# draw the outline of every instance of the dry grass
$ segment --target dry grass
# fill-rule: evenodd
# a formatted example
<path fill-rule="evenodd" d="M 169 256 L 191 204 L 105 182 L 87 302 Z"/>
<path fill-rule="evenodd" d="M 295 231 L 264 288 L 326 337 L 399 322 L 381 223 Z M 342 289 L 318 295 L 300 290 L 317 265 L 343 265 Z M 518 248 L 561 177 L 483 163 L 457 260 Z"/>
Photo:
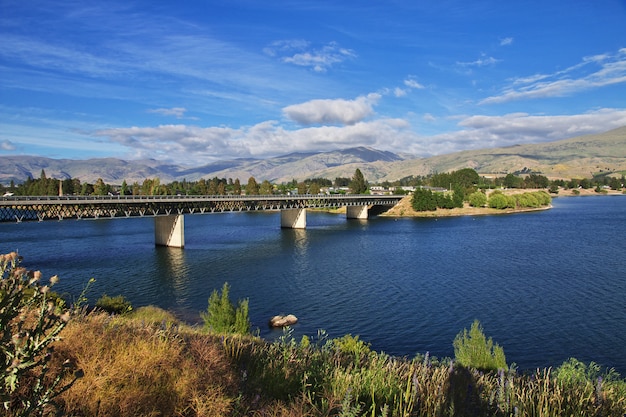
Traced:
<path fill-rule="evenodd" d="M 65 329 L 63 341 L 56 348 L 63 356 L 73 358 L 86 374 L 74 387 L 63 395 L 62 400 L 66 413 L 74 415 L 97 416 L 153 416 L 158 415 L 177 416 L 230 416 L 238 389 L 237 380 L 229 361 L 217 342 L 204 335 L 139 320 L 114 319 L 105 314 L 91 314 L 74 322 Z"/>
<path fill-rule="evenodd" d="M 156 308 L 138 309 L 131 316 L 113 317 L 103 314 L 91 314 L 73 319 L 63 334 L 63 341 L 55 345 L 60 360 L 71 357 L 84 371 L 85 376 L 61 397 L 61 405 L 68 416 L 201 416 L 304 417 L 359 416 L 547 416 L 578 415 L 623 417 L 626 412 L 626 382 L 605 377 L 602 382 L 587 372 L 574 372 L 561 382 L 549 368 L 529 375 L 520 375 L 513 371 L 483 373 L 426 357 L 409 360 L 374 352 L 356 339 L 305 341 L 298 342 L 287 336 L 271 344 L 248 336 L 203 334 L 197 329 L 180 324 L 168 313 Z"/>

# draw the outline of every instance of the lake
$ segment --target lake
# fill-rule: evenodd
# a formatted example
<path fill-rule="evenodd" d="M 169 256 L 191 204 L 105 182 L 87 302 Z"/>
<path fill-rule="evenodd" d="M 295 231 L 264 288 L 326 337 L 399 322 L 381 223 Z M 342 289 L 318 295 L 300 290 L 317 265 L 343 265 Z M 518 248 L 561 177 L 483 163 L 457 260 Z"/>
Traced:
<path fill-rule="evenodd" d="M 122 294 L 136 307 L 153 304 L 172 311 L 191 324 L 201 322 L 198 312 L 206 310 L 211 292 L 227 282 L 231 285 L 231 299 L 249 298 L 250 318 L 262 337 L 272 340 L 283 332 L 267 328 L 267 319 L 276 314 L 295 314 L 300 320 L 293 328 L 294 336 L 315 336 L 321 328 L 334 338 L 350 333 L 371 344 L 372 349 L 394 355 L 411 357 L 419 353 L 442 357 L 453 357 L 452 341 L 457 333 L 479 319 L 486 334 L 503 347 L 508 361 L 523 370 L 558 365 L 570 357 L 615 368 L 622 376 L 626 376 L 626 196 L 556 197 L 551 210 L 520 214 L 429 219 L 375 217 L 367 221 L 348 220 L 342 215 L 317 212 L 307 214 L 307 230 L 281 229 L 279 212 L 231 213 L 185 216 L 185 249 L 154 247 L 153 218 L 78 220 L 0 224 L 0 252 L 19 251 L 27 268 L 41 270 L 46 278 L 58 273 L 60 281 L 55 290 L 76 298 L 91 277 L 96 279 L 87 296 L 92 303 L 104 293 L 112 296 Z"/>

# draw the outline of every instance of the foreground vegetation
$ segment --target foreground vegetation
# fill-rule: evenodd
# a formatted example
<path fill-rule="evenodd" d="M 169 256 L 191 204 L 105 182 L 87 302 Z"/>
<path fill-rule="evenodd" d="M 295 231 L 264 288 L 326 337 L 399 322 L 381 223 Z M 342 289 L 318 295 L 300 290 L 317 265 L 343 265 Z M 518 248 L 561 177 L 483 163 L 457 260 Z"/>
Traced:
<path fill-rule="evenodd" d="M 470 416 L 622 416 L 626 411 L 626 382 L 613 372 L 572 359 L 555 369 L 539 369 L 530 373 L 520 373 L 506 363 L 503 349 L 486 336 L 478 321 L 454 339 L 455 359 L 438 360 L 427 355 L 411 358 L 399 358 L 372 351 L 367 343 L 352 335 L 330 340 L 321 332 L 314 338 L 294 339 L 288 329 L 276 342 L 267 342 L 253 336 L 217 331 L 220 322 L 230 331 L 246 329 L 247 312 L 245 299 L 235 307 L 228 299 L 228 285 L 212 294 L 202 327 L 192 327 L 180 322 L 169 313 L 154 307 L 130 308 L 123 298 L 108 297 L 99 304 L 118 315 L 99 309 L 89 311 L 79 306 L 66 307 L 62 301 L 49 296 L 49 286 L 40 284 L 40 275 L 22 268 L 16 253 L 0 257 L 2 277 L 0 308 L 4 334 L 1 345 L 2 406 L 7 416 L 30 415 L 52 415 L 57 412 L 72 416 Z M 30 407 L 36 397 L 40 400 L 36 408 Z"/>

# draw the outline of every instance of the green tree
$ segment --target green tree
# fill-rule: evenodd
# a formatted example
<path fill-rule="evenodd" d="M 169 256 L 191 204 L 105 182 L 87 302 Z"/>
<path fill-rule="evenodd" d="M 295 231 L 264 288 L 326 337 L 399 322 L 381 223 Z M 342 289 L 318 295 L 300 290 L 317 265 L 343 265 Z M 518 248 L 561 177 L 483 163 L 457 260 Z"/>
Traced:
<path fill-rule="evenodd" d="M 259 194 L 259 190 L 260 188 L 256 181 L 254 177 L 250 177 L 245 187 L 246 195 L 257 195 Z"/>
<path fill-rule="evenodd" d="M 525 188 L 548 188 L 550 181 L 546 176 L 535 174 L 530 174 L 524 179 L 523 184 Z"/>
<path fill-rule="evenodd" d="M 357 194 L 362 194 L 366 192 L 368 188 L 367 183 L 361 171 L 357 168 L 352 179 L 349 186 L 352 193 Z"/>
<path fill-rule="evenodd" d="M 463 185 L 461 183 L 457 183 L 453 185 L 453 193 L 452 197 L 453 207 L 460 208 L 462 208 L 464 204 L 466 193 L 467 188 Z"/>
<path fill-rule="evenodd" d="M 474 169 L 468 168 L 467 168 L 452 172 L 452 184 L 460 185 L 465 191 L 472 188 L 479 184 L 480 180 L 480 177 Z"/>
<path fill-rule="evenodd" d="M 334 186 L 338 188 L 341 187 L 348 187 L 350 184 L 350 178 L 342 177 L 336 177 L 334 181 Z"/>
<path fill-rule="evenodd" d="M 251 326 L 248 316 L 248 300 L 239 300 L 236 308 L 229 298 L 229 293 L 230 287 L 227 282 L 222 286 L 221 294 L 215 289 L 209 297 L 207 312 L 201 313 L 201 317 L 204 323 L 204 328 L 208 331 L 212 331 L 218 333 L 228 333 L 249 334 Z"/>
<path fill-rule="evenodd" d="M 241 195 L 241 190 L 242 192 L 240 181 L 238 178 L 236 178 L 233 184 L 233 194 L 236 195 Z"/>
<path fill-rule="evenodd" d="M 316 182 L 311 182 L 310 186 L 309 187 L 309 193 L 312 194 L 319 194 L 320 192 L 320 187 L 318 183 Z"/>
<path fill-rule="evenodd" d="M 268 180 L 264 180 L 261 184 L 260 188 L 259 189 L 259 193 L 262 195 L 271 195 L 273 191 L 273 186 Z"/>
<path fill-rule="evenodd" d="M 107 195 L 108 191 L 108 187 L 104 182 L 102 178 L 98 178 L 95 184 L 94 185 L 94 189 L 93 193 L 96 195 L 101 195 L 99 196 Z"/>
<path fill-rule="evenodd" d="M 120 195 L 124 196 L 129 194 L 128 186 L 126 180 L 123 180 L 122 184 L 121 185 L 120 191 Z"/>
<path fill-rule="evenodd" d="M 507 174 L 505 178 L 504 177 L 503 185 L 507 188 L 521 188 L 521 187 L 523 183 L 523 179 L 513 174 Z"/>
<path fill-rule="evenodd" d="M 419 188 L 415 190 L 412 199 L 412 206 L 415 211 L 432 211 L 437 209 L 437 200 L 435 195 L 431 190 Z"/>
<path fill-rule="evenodd" d="M 492 338 L 487 339 L 478 320 L 475 320 L 470 328 L 469 333 L 466 328 L 455 337 L 453 344 L 455 355 L 455 359 L 459 365 L 485 371 L 496 371 L 500 369 L 508 369 L 503 349 L 497 344 L 494 345 Z"/>
<path fill-rule="evenodd" d="M 209 195 L 216 195 L 217 193 L 217 183 L 215 179 L 211 180 L 210 180 L 208 184 L 207 193 Z"/>

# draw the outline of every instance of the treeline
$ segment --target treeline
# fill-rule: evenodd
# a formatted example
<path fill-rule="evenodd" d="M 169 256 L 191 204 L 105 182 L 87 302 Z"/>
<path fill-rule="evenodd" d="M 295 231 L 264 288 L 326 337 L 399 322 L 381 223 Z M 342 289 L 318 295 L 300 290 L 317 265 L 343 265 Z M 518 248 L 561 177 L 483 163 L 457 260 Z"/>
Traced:
<path fill-rule="evenodd" d="M 560 188 L 567 189 L 590 189 L 607 187 L 613 190 L 622 190 L 626 183 L 625 175 L 619 177 L 606 174 L 598 175 L 591 178 L 575 178 L 568 180 L 561 179 L 551 180 L 542 174 L 532 173 L 520 175 L 509 174 L 505 176 L 492 178 L 481 176 L 472 169 L 468 168 L 448 173 L 438 173 L 426 176 L 409 176 L 393 182 L 384 182 L 380 185 L 388 187 L 400 186 L 429 187 L 439 187 L 448 189 L 455 184 L 460 184 L 466 187 L 473 186 L 479 189 L 497 188 L 534 189 L 548 189 L 553 193 Z"/>
<path fill-rule="evenodd" d="M 67 195 L 239 195 L 243 194 L 252 195 L 285 194 L 291 193 L 306 194 L 319 194 L 323 187 L 335 187 L 336 192 L 345 192 L 347 188 L 350 192 L 359 194 L 367 191 L 368 184 L 360 170 L 356 170 L 353 178 L 337 177 L 334 181 L 324 178 L 313 178 L 302 181 L 293 180 L 289 182 L 280 184 L 274 184 L 267 180 L 259 183 L 253 176 L 243 185 L 239 179 L 223 178 L 202 179 L 195 181 L 176 181 L 166 184 L 162 184 L 159 178 L 149 178 L 142 181 L 129 184 L 124 180 L 121 185 L 106 184 L 100 177 L 95 183 L 84 183 L 75 178 L 61 179 L 48 178 L 43 168 L 38 179 L 28 178 L 22 183 L 17 185 L 13 182 L 7 187 L 0 184 L 0 193 L 10 192 L 19 195 L 53 196 L 62 194 Z"/>
<path fill-rule="evenodd" d="M 501 209 L 511 208 L 515 209 L 524 208 L 536 208 L 546 206 L 551 203 L 551 196 L 545 191 L 528 192 L 512 195 L 505 195 L 499 190 L 493 191 L 489 196 L 485 193 L 484 180 L 473 169 L 464 169 L 443 174 L 437 174 L 432 177 L 430 182 L 431 186 L 421 186 L 414 191 L 412 201 L 412 206 L 415 211 L 432 211 L 440 209 L 462 208 L 466 202 L 473 207 L 487 207 Z M 532 174 L 520 181 L 517 185 L 525 185 L 529 188 L 546 188 L 550 187 L 550 181 L 545 177 Z M 444 192 L 440 190 L 448 190 Z"/>
<path fill-rule="evenodd" d="M 17 185 L 13 182 L 7 187 L 0 184 L 0 193 L 10 192 L 19 195 L 57 195 L 61 192 L 65 195 L 203 195 L 257 195 L 298 193 L 299 194 L 319 194 L 323 188 L 334 187 L 334 192 L 349 192 L 359 194 L 368 192 L 370 185 L 358 168 L 352 177 L 337 177 L 333 180 L 321 177 L 276 184 L 266 180 L 259 182 L 252 176 L 243 184 L 239 179 L 223 178 L 202 179 L 195 181 L 185 180 L 162 184 L 159 178 L 150 178 L 129 184 L 124 180 L 121 185 L 106 184 L 101 178 L 94 183 L 87 183 L 75 178 L 60 179 L 48 178 L 43 168 L 38 179 L 28 178 L 21 184 Z M 453 192 L 457 199 L 438 196 L 421 195 L 424 205 L 432 205 L 432 198 L 438 199 L 437 206 L 446 208 L 457 207 L 460 201 L 467 201 L 469 195 L 479 189 L 499 188 L 532 189 L 547 189 L 554 194 L 560 189 L 595 189 L 599 192 L 607 188 L 614 190 L 622 190 L 626 181 L 625 175 L 620 177 L 603 174 L 590 178 L 582 178 L 551 180 L 541 174 L 531 173 L 521 175 L 509 174 L 502 177 L 489 177 L 481 176 L 470 167 L 456 171 L 432 174 L 425 176 L 409 176 L 393 182 L 387 181 L 375 184 L 398 193 L 407 193 L 402 187 L 444 188 Z"/>

